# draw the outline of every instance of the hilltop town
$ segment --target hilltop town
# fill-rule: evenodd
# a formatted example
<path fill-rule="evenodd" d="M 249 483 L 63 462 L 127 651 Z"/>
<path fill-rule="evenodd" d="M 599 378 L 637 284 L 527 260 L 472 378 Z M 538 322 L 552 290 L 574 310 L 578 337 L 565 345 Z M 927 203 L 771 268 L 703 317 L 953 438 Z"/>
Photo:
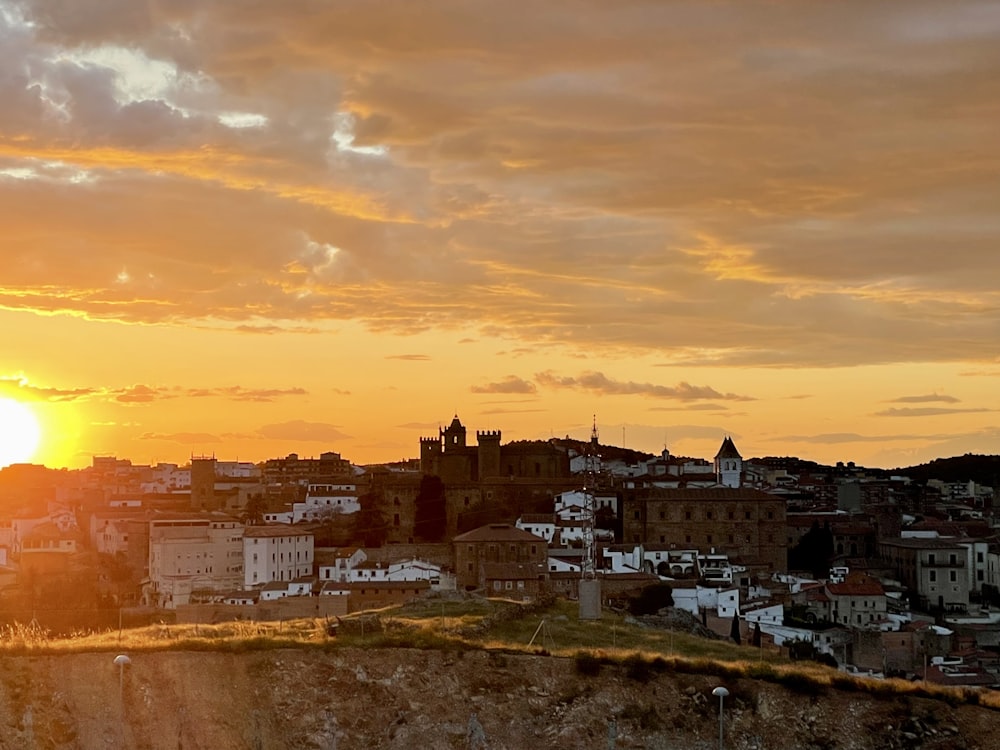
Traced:
<path fill-rule="evenodd" d="M 503 441 L 500 430 L 477 431 L 473 440 L 457 416 L 435 436 L 420 438 L 418 458 L 385 465 L 359 466 L 331 451 L 309 459 L 294 454 L 256 464 L 193 456 L 188 464 L 134 465 L 129 459 L 99 456 L 85 470 L 59 470 L 21 463 L 0 470 L 0 617 L 4 623 L 31 622 L 58 634 L 167 621 L 198 623 L 343 615 L 449 592 L 529 601 L 544 594 L 583 600 L 582 583 L 598 582 L 601 607 L 623 607 L 650 586 L 667 584 L 673 605 L 721 636 L 825 662 L 859 675 L 916 677 L 947 686 L 986 687 L 1000 684 L 1000 558 L 992 489 L 971 478 L 895 473 L 843 464 L 824 466 L 793 458 L 744 458 L 729 436 L 711 459 L 646 454 L 601 445 L 595 424 L 591 440 Z"/>

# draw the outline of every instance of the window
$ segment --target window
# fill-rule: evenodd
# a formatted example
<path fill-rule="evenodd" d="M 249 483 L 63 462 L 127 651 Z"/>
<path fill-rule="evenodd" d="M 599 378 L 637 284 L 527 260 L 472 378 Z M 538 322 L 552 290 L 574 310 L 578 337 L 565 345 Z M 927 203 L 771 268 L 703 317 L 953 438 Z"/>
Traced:
<path fill-rule="evenodd" d="M 635 510 L 634 513 L 634 520 L 639 520 L 640 518 L 640 512 L 639 510 Z"/>
<path fill-rule="evenodd" d="M 707 509 L 706 514 L 706 519 L 711 520 L 713 519 L 713 511 Z"/>
<path fill-rule="evenodd" d="M 733 511 L 729 511 L 727 515 L 728 520 L 734 520 L 734 515 L 735 515 Z"/>
<path fill-rule="evenodd" d="M 934 570 L 930 570 L 929 573 L 929 581 L 934 582 L 936 581 L 936 571 Z"/>
<path fill-rule="evenodd" d="M 955 554 L 950 554 L 949 557 L 949 562 L 951 565 L 955 565 L 957 561 L 956 556 Z"/>
<path fill-rule="evenodd" d="M 709 545 L 710 544 L 713 542 L 713 536 L 710 534 L 706 536 L 706 541 Z"/>
<path fill-rule="evenodd" d="M 691 518 L 691 512 L 689 511 L 685 511 L 685 520 L 690 520 Z"/>
<path fill-rule="evenodd" d="M 666 517 L 665 511 L 661 510 L 659 513 L 659 518 L 663 521 Z"/>
<path fill-rule="evenodd" d="M 933 565 L 937 564 L 936 563 L 935 554 L 933 553 L 929 553 L 928 558 L 928 564 Z"/>
<path fill-rule="evenodd" d="M 950 570 L 950 581 L 953 582 L 957 582 L 957 575 L 956 571 L 952 570 L 951 572 Z"/>
<path fill-rule="evenodd" d="M 513 582 L 511 581 L 506 581 L 505 584 L 505 589 L 508 590 L 512 590 L 513 588 Z"/>
<path fill-rule="evenodd" d="M 769 520 L 773 520 L 774 516 L 773 511 L 767 511 L 767 519 Z"/>
<path fill-rule="evenodd" d="M 685 538 L 685 542 L 689 544 L 691 541 L 691 537 L 690 535 L 686 535 Z"/>
<path fill-rule="evenodd" d="M 751 512 L 749 511 L 745 511 L 744 514 L 745 520 L 750 520 L 751 518 Z"/>

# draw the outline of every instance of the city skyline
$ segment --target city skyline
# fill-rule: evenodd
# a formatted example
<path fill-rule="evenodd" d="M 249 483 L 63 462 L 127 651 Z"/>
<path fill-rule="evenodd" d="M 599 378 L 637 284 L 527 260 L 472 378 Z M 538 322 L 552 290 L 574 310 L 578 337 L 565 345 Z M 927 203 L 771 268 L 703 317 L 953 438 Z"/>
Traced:
<path fill-rule="evenodd" d="M 624 4 L 288 3 L 247 8 L 170 2 L 0 2 L 0 228 L 0 392 L 1 452 L 25 447 L 24 405 L 40 422 L 39 444 L 28 460 L 52 466 L 85 467 L 94 454 L 182 464 L 193 453 L 248 460 L 332 450 L 360 464 L 415 457 L 420 436 L 433 435 L 457 414 L 470 431 L 500 429 L 505 440 L 588 438 L 595 414 L 604 444 L 710 458 L 728 433 L 746 456 L 783 455 L 890 469 L 966 452 L 999 454 L 1000 308 L 995 124 L 1000 118 L 1000 9 L 993 3 L 840 4 L 632 2 Z"/>

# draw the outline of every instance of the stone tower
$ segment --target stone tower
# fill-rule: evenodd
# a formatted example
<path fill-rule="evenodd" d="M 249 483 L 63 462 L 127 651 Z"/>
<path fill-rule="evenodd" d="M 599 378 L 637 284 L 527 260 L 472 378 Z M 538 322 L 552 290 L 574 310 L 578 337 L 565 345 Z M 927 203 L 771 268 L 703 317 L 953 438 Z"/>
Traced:
<path fill-rule="evenodd" d="M 214 456 L 191 458 L 191 509 L 196 510 L 203 510 L 208 511 L 217 510 L 215 492 L 216 470 L 216 460 Z"/>
<path fill-rule="evenodd" d="M 478 453 L 478 479 L 496 478 L 500 476 L 501 454 L 500 446 L 501 442 L 501 433 L 498 429 L 494 431 L 477 431 Z"/>

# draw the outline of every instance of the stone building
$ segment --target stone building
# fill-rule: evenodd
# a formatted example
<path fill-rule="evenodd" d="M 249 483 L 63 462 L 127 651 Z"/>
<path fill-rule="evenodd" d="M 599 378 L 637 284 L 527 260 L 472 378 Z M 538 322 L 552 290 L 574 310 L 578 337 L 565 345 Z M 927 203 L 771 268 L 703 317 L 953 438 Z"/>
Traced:
<path fill-rule="evenodd" d="M 420 453 L 421 473 L 438 476 L 447 484 L 481 481 L 502 478 L 519 478 L 542 479 L 565 478 L 570 476 L 569 455 L 550 443 L 543 441 L 524 441 L 501 445 L 501 431 L 494 430 L 476 433 L 477 446 L 467 445 L 467 430 L 456 415 L 448 427 L 440 430 L 437 437 L 420 438 Z"/>
<path fill-rule="evenodd" d="M 713 550 L 728 555 L 733 562 L 760 569 L 785 570 L 787 565 L 786 507 L 783 499 L 754 489 L 726 487 L 687 489 L 649 487 L 626 491 L 622 504 L 623 542 L 631 544 L 658 544 L 683 549 Z"/>
<path fill-rule="evenodd" d="M 544 587 L 547 580 L 547 542 L 541 538 L 508 524 L 490 524 L 457 536 L 452 540 L 457 587 L 469 590 L 481 588 L 491 593 L 499 582 L 498 592 L 523 594 L 527 592 L 536 593 Z"/>

